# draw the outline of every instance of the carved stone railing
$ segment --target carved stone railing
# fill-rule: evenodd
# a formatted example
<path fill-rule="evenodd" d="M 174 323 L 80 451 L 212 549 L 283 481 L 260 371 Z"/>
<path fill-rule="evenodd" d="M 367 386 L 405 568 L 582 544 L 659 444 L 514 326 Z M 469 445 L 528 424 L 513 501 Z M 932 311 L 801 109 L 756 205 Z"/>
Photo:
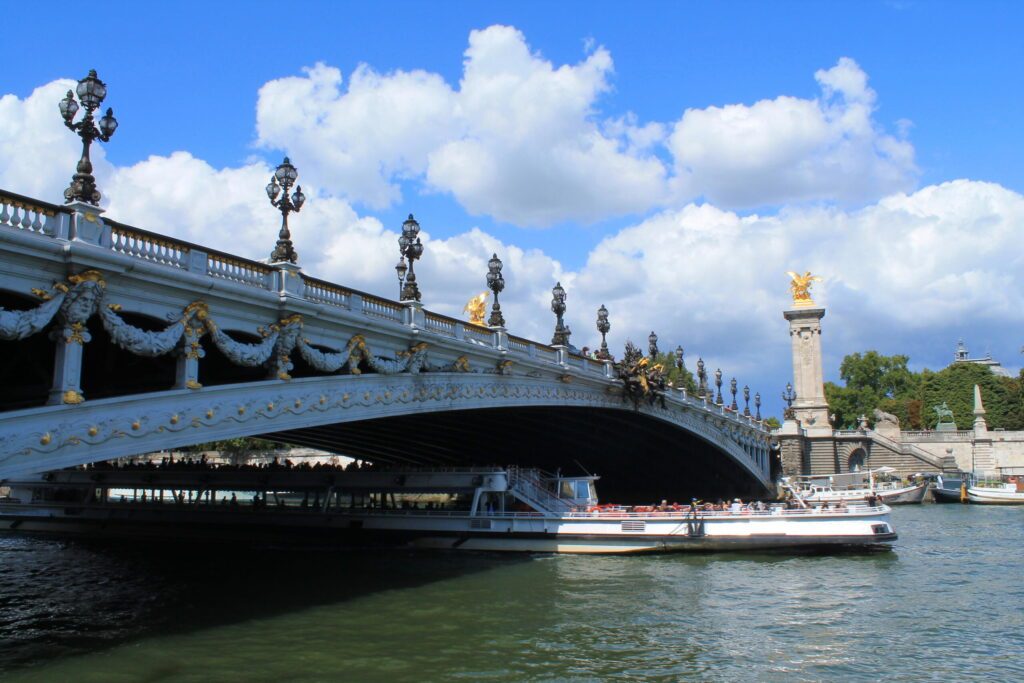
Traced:
<path fill-rule="evenodd" d="M 55 224 L 60 213 L 69 213 L 62 207 L 50 204 L 12 193 L 0 190 L 0 224 L 17 229 L 44 234 L 55 235 Z"/>
<path fill-rule="evenodd" d="M 207 272 L 211 277 L 221 278 L 251 286 L 268 289 L 270 285 L 271 268 L 258 262 L 213 252 L 208 254 L 207 263 Z"/>
<path fill-rule="evenodd" d="M 552 347 L 540 344 L 533 344 L 533 349 L 534 347 L 536 357 L 543 360 L 554 363 L 558 362 L 559 358 L 558 351 Z"/>
<path fill-rule="evenodd" d="M 403 306 L 396 302 L 368 295 L 362 296 L 362 312 L 366 315 L 382 318 L 399 322 L 403 320 Z"/>
<path fill-rule="evenodd" d="M 528 340 L 508 335 L 507 342 L 509 350 L 515 352 L 529 355 L 533 344 Z"/>
<path fill-rule="evenodd" d="M 437 314 L 429 312 L 425 312 L 424 321 L 424 327 L 429 331 L 440 335 L 454 338 L 458 337 L 459 328 L 462 324 L 460 321 Z"/>
<path fill-rule="evenodd" d="M 190 264 L 190 245 L 176 241 L 142 230 L 107 221 L 111 228 L 111 248 L 116 252 L 183 269 L 188 269 Z"/>
<path fill-rule="evenodd" d="M 900 433 L 901 441 L 914 442 L 955 442 L 970 441 L 974 436 L 974 431 L 968 430 L 934 431 L 914 430 L 907 430 Z"/>
<path fill-rule="evenodd" d="M 479 344 L 488 345 L 493 345 L 494 333 L 489 329 L 472 324 L 466 324 L 463 333 L 463 338 Z"/>
<path fill-rule="evenodd" d="M 306 276 L 303 276 L 305 284 L 305 298 L 308 300 L 344 308 L 351 308 L 352 298 L 352 292 L 336 285 L 317 279 Z"/>

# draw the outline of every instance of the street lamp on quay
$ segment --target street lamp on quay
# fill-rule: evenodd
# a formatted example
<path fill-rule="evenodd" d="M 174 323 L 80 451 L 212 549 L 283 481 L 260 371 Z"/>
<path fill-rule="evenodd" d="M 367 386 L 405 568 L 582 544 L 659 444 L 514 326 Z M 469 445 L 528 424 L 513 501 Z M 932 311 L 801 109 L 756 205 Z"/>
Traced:
<path fill-rule="evenodd" d="M 554 346 L 569 346 L 569 338 L 571 331 L 568 327 L 564 325 L 563 315 L 566 310 L 566 292 L 558 281 L 552 291 L 551 311 L 556 314 L 556 325 L 551 344 Z"/>
<path fill-rule="evenodd" d="M 96 186 L 90 155 L 90 147 L 93 140 L 109 141 L 119 124 L 113 114 L 112 108 L 108 108 L 105 115 L 98 121 L 98 128 L 94 120 L 93 113 L 103 101 L 107 93 L 106 85 L 98 78 L 95 70 L 90 70 L 87 76 L 79 81 L 75 91 L 86 113 L 80 122 L 74 124 L 73 120 L 79 108 L 72 91 L 68 91 L 64 99 L 59 102 L 59 109 L 66 127 L 79 135 L 83 144 L 82 154 L 71 182 L 63 194 L 67 203 L 78 201 L 98 205 L 101 195 Z"/>
<path fill-rule="evenodd" d="M 414 262 L 422 256 L 423 250 L 422 241 L 418 235 L 420 231 L 420 224 L 414 219 L 414 215 L 410 213 L 407 220 L 403 222 L 401 235 L 398 239 L 401 256 L 408 261 L 408 273 L 404 278 L 400 294 L 400 301 L 421 301 L 421 296 L 414 271 Z"/>
<path fill-rule="evenodd" d="M 488 272 L 486 279 L 488 287 L 494 294 L 494 300 L 492 306 L 492 310 L 488 320 L 489 327 L 505 327 L 505 321 L 501 312 L 498 297 L 499 293 L 504 289 L 505 283 L 501 272 L 503 264 L 494 252 L 488 263 Z"/>
<path fill-rule="evenodd" d="M 606 340 L 606 334 L 610 331 L 609 313 L 606 307 L 602 304 L 598 310 L 597 315 L 596 327 L 601 334 L 602 340 L 600 349 L 596 356 L 598 360 L 612 360 Z"/>
<path fill-rule="evenodd" d="M 787 382 L 785 390 L 780 397 L 786 402 L 787 407 L 783 416 L 788 419 L 792 417 L 793 413 L 792 405 L 794 400 L 796 400 L 797 396 L 790 382 Z"/>
<path fill-rule="evenodd" d="M 297 178 L 297 170 L 291 163 L 287 156 L 277 168 L 272 175 L 270 182 L 265 188 L 271 204 L 280 210 L 282 215 L 282 222 L 277 243 L 270 257 L 271 263 L 297 263 L 298 257 L 291 240 L 288 222 L 288 214 L 292 212 L 298 213 L 304 204 L 305 198 L 300 186 L 296 186 L 296 192 L 289 194 L 291 188 Z"/>
<path fill-rule="evenodd" d="M 399 292 L 399 299 L 401 299 L 406 274 L 408 270 L 404 256 L 401 256 L 399 262 L 396 264 L 395 269 L 398 280 Z"/>

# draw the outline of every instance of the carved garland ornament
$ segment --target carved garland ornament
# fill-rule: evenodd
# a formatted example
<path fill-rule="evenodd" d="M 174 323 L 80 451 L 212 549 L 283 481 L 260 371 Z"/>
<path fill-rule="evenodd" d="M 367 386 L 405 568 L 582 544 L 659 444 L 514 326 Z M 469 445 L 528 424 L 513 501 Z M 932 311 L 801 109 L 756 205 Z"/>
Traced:
<path fill-rule="evenodd" d="M 146 357 L 161 356 L 176 350 L 192 361 L 206 356 L 200 340 L 206 334 L 220 352 L 234 364 L 246 367 L 268 366 L 277 378 L 288 381 L 293 367 L 291 355 L 295 350 L 317 371 L 331 373 L 346 370 L 351 374 L 359 375 L 364 367 L 373 372 L 385 375 L 423 372 L 472 372 L 467 356 L 462 356 L 447 365 L 433 366 L 428 363 L 426 342 L 419 342 L 389 358 L 371 353 L 362 335 L 354 335 L 341 352 L 323 351 L 313 347 L 309 339 L 302 336 L 303 319 L 297 313 L 257 331 L 264 337 L 257 343 L 239 343 L 222 330 L 210 315 L 208 305 L 199 300 L 186 306 L 176 320 L 162 330 L 148 331 L 129 324 L 119 314 L 121 305 L 107 302 L 105 296 L 106 283 L 100 271 L 90 270 L 68 278 L 68 283 L 57 283 L 48 291 L 34 289 L 33 293 L 45 301 L 29 311 L 8 311 L 0 308 L 0 340 L 21 340 L 39 332 L 56 320 L 51 337 L 68 344 L 85 344 L 91 340 L 86 323 L 91 316 L 98 314 L 105 330 L 117 346 L 133 354 Z M 64 402 L 74 404 L 85 400 L 76 394 Z M 197 382 L 189 380 L 188 388 L 201 388 Z M 502 366 L 500 374 L 508 374 L 508 366 Z"/>

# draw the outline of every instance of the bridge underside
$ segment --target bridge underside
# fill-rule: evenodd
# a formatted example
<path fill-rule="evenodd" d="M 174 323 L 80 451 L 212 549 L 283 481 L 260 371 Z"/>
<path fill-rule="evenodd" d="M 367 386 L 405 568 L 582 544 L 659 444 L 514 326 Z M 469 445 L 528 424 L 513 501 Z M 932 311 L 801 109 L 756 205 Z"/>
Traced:
<path fill-rule="evenodd" d="M 765 496 L 765 489 L 728 455 L 691 433 L 642 414 L 606 409 L 561 407 L 487 408 L 483 409 L 414 414 L 264 434 L 266 438 L 316 448 L 384 464 L 428 466 L 507 465 L 533 466 L 569 474 L 587 472 L 602 475 L 597 490 L 602 501 L 636 504 L 669 501 L 687 501 L 692 497 L 707 499 Z"/>

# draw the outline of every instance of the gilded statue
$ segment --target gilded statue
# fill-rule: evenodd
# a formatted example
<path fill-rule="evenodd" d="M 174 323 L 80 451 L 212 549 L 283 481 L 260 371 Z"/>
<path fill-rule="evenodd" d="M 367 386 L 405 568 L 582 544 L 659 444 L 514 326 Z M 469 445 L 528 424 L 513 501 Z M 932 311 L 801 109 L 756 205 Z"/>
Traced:
<path fill-rule="evenodd" d="M 814 282 L 818 282 L 823 281 L 821 277 L 813 275 L 810 271 L 806 271 L 803 276 L 793 271 L 787 271 L 787 275 L 791 276 L 790 290 L 793 300 L 793 304 L 797 307 L 806 307 L 813 306 L 814 302 L 810 294 L 810 289 Z"/>
<path fill-rule="evenodd" d="M 469 300 L 465 306 L 463 312 L 469 314 L 470 318 L 470 323 L 478 325 L 485 325 L 484 318 L 487 298 L 490 292 L 484 292 Z"/>

